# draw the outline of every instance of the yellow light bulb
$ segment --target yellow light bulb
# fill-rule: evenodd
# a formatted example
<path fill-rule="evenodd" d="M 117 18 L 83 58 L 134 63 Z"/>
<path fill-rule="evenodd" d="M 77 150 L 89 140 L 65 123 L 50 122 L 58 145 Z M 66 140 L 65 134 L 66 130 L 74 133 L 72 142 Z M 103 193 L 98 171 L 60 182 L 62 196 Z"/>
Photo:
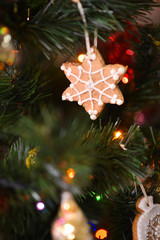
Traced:
<path fill-rule="evenodd" d="M 74 169 L 70 168 L 67 170 L 67 174 L 69 179 L 73 179 L 75 177 L 75 173 Z"/>
<path fill-rule="evenodd" d="M 80 54 L 78 57 L 78 61 L 82 63 L 84 59 L 85 55 L 86 54 Z"/>
<path fill-rule="evenodd" d="M 115 138 L 119 138 L 122 134 L 120 131 L 116 131 L 118 132 L 115 132 Z"/>
<path fill-rule="evenodd" d="M 123 77 L 122 80 L 123 83 L 126 84 L 129 82 L 128 78 L 127 77 Z"/>

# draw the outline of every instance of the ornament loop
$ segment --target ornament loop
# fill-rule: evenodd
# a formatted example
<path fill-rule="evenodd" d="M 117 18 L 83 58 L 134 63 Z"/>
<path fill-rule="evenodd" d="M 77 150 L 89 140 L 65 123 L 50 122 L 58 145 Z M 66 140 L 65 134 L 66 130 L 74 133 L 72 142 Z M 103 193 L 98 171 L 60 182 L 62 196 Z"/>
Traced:
<path fill-rule="evenodd" d="M 82 20 L 84 24 L 85 29 L 84 30 L 85 38 L 87 53 L 89 59 L 92 60 L 91 51 L 91 49 L 89 37 L 88 28 L 86 19 L 83 7 L 80 1 L 81 0 L 73 0 L 71 1 L 76 3 L 81 16 Z"/>

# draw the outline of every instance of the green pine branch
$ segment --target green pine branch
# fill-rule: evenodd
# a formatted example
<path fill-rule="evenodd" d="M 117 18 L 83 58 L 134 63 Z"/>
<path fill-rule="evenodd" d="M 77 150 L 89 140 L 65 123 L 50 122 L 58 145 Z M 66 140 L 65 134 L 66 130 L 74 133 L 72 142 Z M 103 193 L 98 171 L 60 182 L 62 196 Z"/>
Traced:
<path fill-rule="evenodd" d="M 34 70 L 28 66 L 24 67 L 20 66 L 23 68 L 16 69 L 18 68 L 10 67 L 0 73 L 0 106 L 1 110 L 0 119 L 0 126 L 5 126 L 10 124 L 14 122 L 23 114 L 27 114 L 27 112 L 30 112 L 30 108 L 37 100 L 43 98 L 41 97 L 48 96 L 46 92 L 42 90 L 47 83 L 47 80 L 45 83 L 41 81 L 40 80 L 40 72 L 35 68 Z"/>
<path fill-rule="evenodd" d="M 44 6 L 44 2 L 40 0 L 38 1 L 24 1 L 18 1 L 9 4 L 9 3 L 3 0 L 1 4 L 4 14 L 2 21 L 3 24 L 9 27 L 14 38 L 21 46 L 27 56 L 32 49 L 36 49 L 43 52 L 46 57 L 50 58 L 52 54 L 73 52 L 73 48 L 76 42 L 84 40 L 83 25 L 76 4 L 69 0 L 64 0 L 54 1 L 46 11 L 45 10 L 48 3 Z M 141 16 L 145 17 L 145 13 L 150 10 L 154 6 L 158 6 L 158 4 L 151 1 L 145 1 L 147 2 L 137 0 L 130 2 L 126 0 L 122 1 L 118 0 L 103 0 L 99 1 L 93 0 L 85 0 L 82 1 L 88 24 L 89 31 L 93 37 L 94 28 L 98 27 L 99 37 L 106 37 L 106 35 L 110 35 L 113 31 L 122 30 L 124 25 L 125 27 L 127 21 L 135 22 L 137 16 Z M 29 8 L 30 10 L 30 20 L 27 22 L 27 14 Z"/>

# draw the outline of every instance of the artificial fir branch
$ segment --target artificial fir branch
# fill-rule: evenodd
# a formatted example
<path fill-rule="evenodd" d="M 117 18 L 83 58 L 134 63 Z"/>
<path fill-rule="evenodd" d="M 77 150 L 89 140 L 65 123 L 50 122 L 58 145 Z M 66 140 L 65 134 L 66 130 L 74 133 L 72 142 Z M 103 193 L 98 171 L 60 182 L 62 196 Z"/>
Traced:
<path fill-rule="evenodd" d="M 92 174 L 94 177 L 92 186 L 92 190 L 96 192 L 98 191 L 102 193 L 106 193 L 106 191 L 110 191 L 114 188 L 123 188 L 124 186 L 128 186 L 133 183 L 134 176 L 143 176 L 145 169 L 140 165 L 146 161 L 144 141 L 142 134 L 138 128 L 132 128 L 127 133 L 123 133 L 123 139 L 115 139 L 114 134 L 116 130 L 116 125 L 114 126 L 109 123 L 104 129 L 93 129 L 87 136 L 85 144 L 92 144 L 94 150 L 88 155 L 92 154 L 96 160 L 95 163 Z M 120 142 L 127 143 L 126 147 L 124 149 Z"/>
<path fill-rule="evenodd" d="M 135 91 L 129 96 L 129 100 L 134 102 L 136 100 L 138 103 L 138 108 L 144 107 L 144 104 L 146 104 L 146 101 L 151 102 L 157 102 L 160 100 L 159 93 L 159 82 L 160 78 L 159 74 L 160 68 L 160 49 L 158 44 L 157 44 L 160 39 L 160 33 L 159 35 L 160 26 L 158 25 L 152 26 L 154 25 L 148 25 L 144 28 L 140 27 L 139 28 L 140 35 L 139 42 L 135 47 L 136 64 L 135 73 Z M 136 104 L 134 104 L 134 109 L 136 109 Z M 141 64 L 144 62 L 145 60 L 145 64 Z"/>
<path fill-rule="evenodd" d="M 127 145 L 127 152 L 120 147 L 120 139 L 114 139 L 114 133 L 118 126 L 110 123 L 104 128 L 100 126 L 99 129 L 92 127 L 86 135 L 87 125 L 78 121 L 74 121 L 70 126 L 66 124 L 62 127 L 55 113 L 51 114 L 46 109 L 42 113 L 43 119 L 35 123 L 29 119 L 25 118 L 18 123 L 18 129 L 15 125 L 12 129 L 12 133 L 22 137 L 24 144 L 21 140 L 12 145 L 9 153 L 1 163 L 1 168 L 0 180 L 5 179 L 5 186 L 4 181 L 0 181 L 1 188 L 10 189 L 14 192 L 14 198 L 18 198 L 20 202 L 21 197 L 27 193 L 30 199 L 34 191 L 41 195 L 45 198 L 50 197 L 56 203 L 59 192 L 68 189 L 74 193 L 79 193 L 79 188 L 82 193 L 88 184 L 89 193 L 92 190 L 105 194 L 105 193 L 112 190 L 114 186 L 116 189 L 128 187 L 132 183 L 134 179 L 133 175 L 144 176 L 141 166 L 141 163 L 146 160 L 145 155 L 145 149 L 143 137 L 138 128 L 132 128 L 123 136 L 125 141 L 131 137 Z M 29 149 L 39 145 L 39 151 L 37 154 L 34 165 L 27 169 L 26 164 L 26 159 Z M 75 177 L 72 181 L 67 179 L 66 170 L 71 167 L 76 171 Z M 90 172 L 94 175 L 94 180 L 90 182 L 89 177 Z M 11 207 L 13 210 L 13 218 L 17 205 Z M 11 229 L 12 235 L 15 231 L 12 225 Z M 30 221 L 30 215 L 27 220 Z M 5 225 L 7 220 L 5 217 Z M 14 226 L 16 228 L 17 221 Z"/>
<path fill-rule="evenodd" d="M 140 193 L 139 188 L 137 196 L 133 184 L 135 176 L 144 177 L 147 165 L 149 178 L 145 182 L 145 186 L 149 188 L 147 193 L 157 195 L 157 202 L 159 202 L 158 185 L 153 176 L 154 171 L 157 175 L 156 180 L 159 176 L 159 154 L 160 150 L 159 135 L 154 135 L 154 129 L 152 133 L 152 141 L 148 141 L 143 136 L 139 128 L 132 128 L 123 132 L 122 139 L 116 139 L 113 132 L 118 129 L 118 125 L 109 123 L 104 127 L 88 127 L 85 118 L 67 125 L 66 114 L 64 120 L 60 112 L 49 113 L 45 109 L 41 115 L 35 113 L 34 120 L 25 117 L 12 126 L 9 136 L 5 128 L 0 137 L 1 142 L 5 141 L 4 151 L 0 155 L 0 217 L 0 238 L 7 240 L 29 240 L 50 240 L 50 223 L 55 216 L 60 192 L 64 190 L 69 190 L 85 197 L 94 192 L 104 196 L 101 213 L 98 220 L 103 219 L 105 213 L 105 221 L 111 233 L 111 239 L 131 239 L 131 221 L 135 214 L 135 203 Z M 1 73 L 0 90 L 1 126 L 11 124 L 20 117 L 22 113 L 26 115 L 32 111 L 31 107 L 40 97 L 44 96 L 42 89 L 46 82 L 43 77 L 47 71 L 44 67 L 42 75 L 37 66 L 42 61 L 41 52 L 48 59 L 58 55 L 68 53 L 73 54 L 74 46 L 81 44 L 83 38 L 83 26 L 75 4 L 68 0 L 57 0 L 44 12 L 49 1 L 35 0 L 2 0 L 0 4 L 0 13 L 1 23 L 9 27 L 13 38 L 22 46 L 24 62 L 27 66 L 25 71 L 21 66 L 15 74 L 13 67 L 7 69 Z M 159 100 L 159 91 L 157 87 L 159 83 L 159 26 L 149 28 L 140 29 L 140 41 L 136 50 L 139 55 L 137 61 L 141 66 L 137 68 L 135 82 L 136 86 L 133 92 L 126 93 L 126 103 L 122 111 L 138 110 L 147 103 Z M 89 31 L 92 38 L 95 27 L 98 27 L 99 38 L 105 39 L 115 31 L 124 29 L 128 20 L 135 22 L 138 15 L 145 17 L 145 13 L 153 6 L 160 5 L 151 1 L 134 0 L 130 2 L 126 0 L 104 0 L 100 1 L 92 0 L 82 0 L 88 24 Z M 35 164 L 28 169 L 26 165 L 26 160 L 29 150 L 38 146 L 39 148 L 35 160 Z M 34 192 L 46 203 L 46 212 L 38 213 L 35 207 L 37 201 Z M 86 214 L 91 211 L 93 219 L 98 217 L 94 208 L 91 209 L 91 201 L 89 201 L 89 208 L 86 202 Z M 74 180 L 68 179 L 66 172 L 68 168 L 73 168 L 76 174 Z M 32 60 L 32 67 L 28 67 L 28 58 Z M 30 9 L 29 21 L 27 21 L 27 9 Z M 14 141 L 21 136 L 23 140 L 16 142 Z M 126 149 L 120 144 L 127 142 Z M 56 92 L 58 87 L 53 84 Z M 9 145 L 14 142 L 9 151 Z M 54 68 L 52 76 L 56 73 Z M 55 117 L 60 114 L 60 119 Z M 144 135 L 148 138 L 143 128 Z M 90 173 L 93 178 L 89 179 Z M 56 76 L 58 80 L 62 77 Z"/>
<path fill-rule="evenodd" d="M 124 143 L 130 138 L 126 148 L 129 150 L 125 150 L 121 147 L 120 143 L 123 139 L 115 139 L 114 134 L 118 126 L 110 123 L 105 127 L 93 128 L 86 134 L 86 126 L 85 122 L 74 121 L 73 123 L 68 126 L 61 126 L 59 121 L 56 119 L 55 115 L 49 113 L 48 111 L 44 110 L 42 114 L 44 119 L 41 123 L 32 121 L 26 118 L 22 119 L 18 125 L 18 129 L 15 125 L 12 131 L 15 135 L 19 135 L 26 141 L 40 147 L 40 151 L 39 156 L 42 162 L 50 155 L 50 164 L 57 168 L 63 177 L 68 168 L 72 167 L 77 173 L 73 181 L 76 186 L 82 187 L 86 186 L 89 181 L 89 175 L 92 170 L 96 184 L 93 183 L 94 188 L 101 189 L 102 193 L 113 188 L 113 187 L 122 188 L 133 182 L 135 175 L 143 177 L 146 168 L 142 169 L 141 164 L 146 161 L 144 140 L 142 134 L 138 128 L 130 130 L 127 134 L 124 133 L 123 137 Z M 52 174 L 51 170 L 50 174 Z"/>
<path fill-rule="evenodd" d="M 109 239 L 116 239 L 123 240 L 125 239 L 132 240 L 132 222 L 136 214 L 136 208 L 135 206 L 137 199 L 143 195 L 141 189 L 137 184 L 136 189 L 134 185 L 132 186 L 115 192 L 109 193 L 102 198 L 104 199 L 97 203 L 95 196 L 86 198 L 81 205 L 83 209 L 87 214 L 88 219 L 99 219 L 99 226 L 103 227 L 107 226 L 108 234 Z M 145 186 L 148 196 L 153 196 L 156 203 L 160 203 L 159 190 L 159 184 L 157 180 L 156 181 L 157 176 L 152 179 L 151 184 L 149 182 L 146 182 Z M 87 210 L 90 205 L 93 210 L 93 207 L 95 212 Z"/>
<path fill-rule="evenodd" d="M 29 109 L 32 104 L 36 101 L 41 98 L 45 96 L 47 96 L 46 92 L 42 93 L 42 86 L 44 90 L 45 83 L 46 85 L 47 83 L 40 82 L 39 78 L 40 76 L 40 72 L 35 68 L 34 70 L 28 66 L 28 67 L 21 68 L 21 70 L 19 73 L 19 69 L 13 68 L 15 67 L 10 67 L 0 73 L 0 107 L 1 111 L 0 122 L 0 126 L 2 126 L 10 124 L 16 121 L 21 115 L 22 114 L 26 114 L 26 112 L 31 110 Z"/>
<path fill-rule="evenodd" d="M 45 6 L 42 0 L 30 2 L 32 1 L 17 1 L 10 3 L 3 1 L 1 3 L 1 7 L 3 8 L 2 21 L 3 24 L 9 27 L 14 38 L 20 43 L 26 55 L 30 52 L 31 48 L 35 49 L 36 48 L 43 52 L 46 57 L 50 58 L 51 54 L 62 53 L 71 51 L 72 47 L 74 47 L 76 41 L 82 40 L 83 35 L 81 19 L 75 4 L 69 0 L 61 1 L 63 0 L 54 1 L 44 14 Z M 110 35 L 112 31 L 123 30 L 123 25 L 126 25 L 127 20 L 135 22 L 136 15 L 144 16 L 146 11 L 150 10 L 153 6 L 157 4 L 152 1 L 148 1 L 146 2 L 137 0 L 133 2 L 114 0 L 103 0 L 99 1 L 93 0 L 92 1 L 84 0 L 83 4 L 89 27 L 89 31 L 93 33 L 96 26 L 99 30 L 99 36 L 103 36 Z M 27 9 L 30 8 L 30 20 L 27 22 Z M 15 11 L 15 5 L 16 3 L 16 10 Z"/>

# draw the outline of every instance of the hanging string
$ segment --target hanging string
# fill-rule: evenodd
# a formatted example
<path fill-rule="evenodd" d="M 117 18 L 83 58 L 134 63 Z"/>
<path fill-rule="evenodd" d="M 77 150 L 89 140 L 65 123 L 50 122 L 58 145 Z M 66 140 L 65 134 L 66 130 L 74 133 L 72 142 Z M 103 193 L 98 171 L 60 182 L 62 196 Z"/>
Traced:
<path fill-rule="evenodd" d="M 136 177 L 137 179 L 143 194 L 146 199 L 147 204 L 149 207 L 149 200 L 143 184 L 140 178 L 138 177 Z M 123 150 L 127 150 L 126 146 L 128 143 L 133 133 L 133 131 L 136 125 L 134 125 L 131 130 L 129 135 L 125 143 L 123 145 L 122 143 L 123 139 L 121 140 L 119 144 L 122 148 Z M 135 186 L 136 191 L 137 193 L 136 185 Z M 135 181 L 134 184 L 136 184 L 136 183 Z"/>
<path fill-rule="evenodd" d="M 89 36 L 87 24 L 85 15 L 83 7 L 80 1 L 81 0 L 71 0 L 75 3 L 77 3 L 77 6 L 79 11 L 82 18 L 82 20 L 84 24 L 85 30 L 84 28 L 85 40 L 86 44 L 87 54 L 90 60 L 91 58 L 91 50 Z"/>
<path fill-rule="evenodd" d="M 137 178 L 138 181 L 143 194 L 144 194 L 144 196 L 146 199 L 147 205 L 149 205 L 149 200 L 146 192 L 143 184 L 142 183 L 141 179 L 138 177 Z"/>
<path fill-rule="evenodd" d="M 94 45 L 97 49 L 98 39 L 98 30 L 99 29 L 95 28 L 94 33 Z"/>
<path fill-rule="evenodd" d="M 124 138 L 122 138 L 122 139 L 119 143 L 120 147 L 124 150 L 126 151 L 127 150 L 126 146 L 131 138 L 133 134 L 133 130 L 135 129 L 136 125 L 135 123 L 131 128 L 130 131 L 129 136 L 128 136 L 126 140 L 125 138 L 126 142 L 124 143 L 123 144 Z"/>

